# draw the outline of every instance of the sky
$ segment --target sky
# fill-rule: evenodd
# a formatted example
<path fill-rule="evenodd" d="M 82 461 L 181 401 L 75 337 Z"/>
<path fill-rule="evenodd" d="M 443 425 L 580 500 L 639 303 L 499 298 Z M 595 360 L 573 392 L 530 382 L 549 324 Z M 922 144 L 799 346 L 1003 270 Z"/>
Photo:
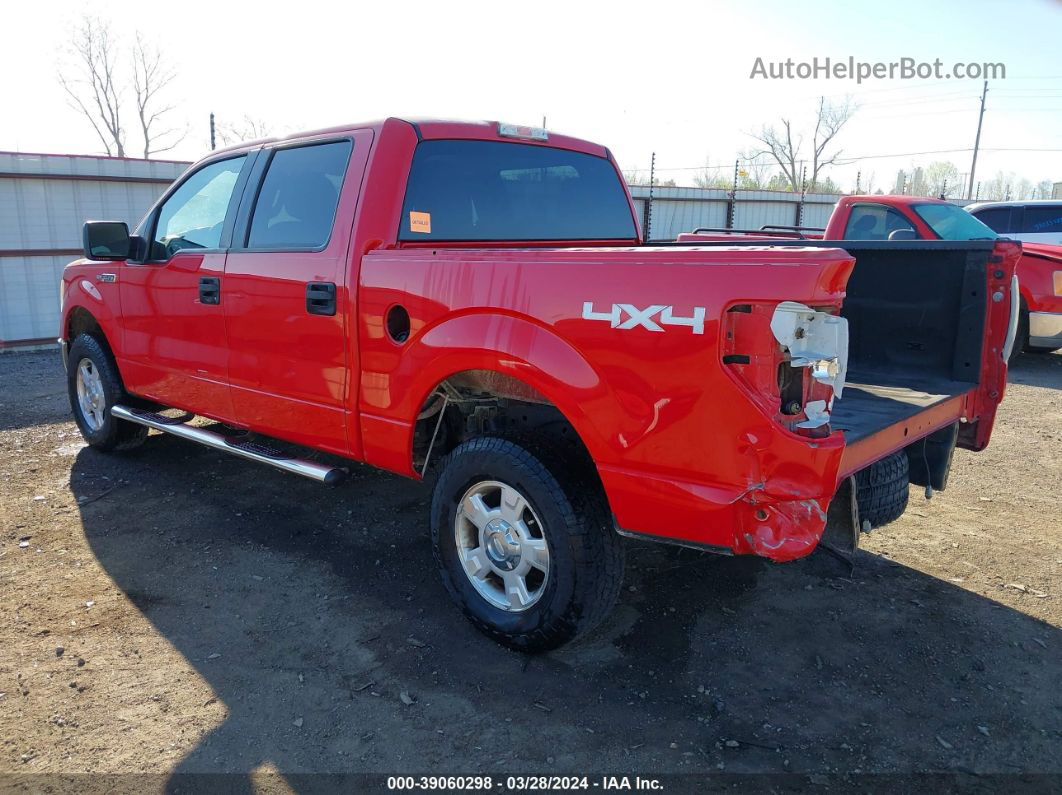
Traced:
<path fill-rule="evenodd" d="M 706 163 L 730 174 L 735 156 L 756 146 L 749 134 L 785 116 L 793 119 L 796 129 L 811 128 L 817 97 L 854 102 L 858 110 L 836 141 L 845 162 L 826 173 L 843 187 L 892 188 L 897 171 L 948 159 L 969 173 L 982 84 L 980 79 L 799 79 L 767 80 L 750 78 L 757 57 L 767 62 L 825 59 L 882 62 L 941 59 L 947 72 L 955 62 L 1002 62 L 1007 77 L 990 81 L 976 177 L 987 181 L 1000 170 L 1032 180 L 1062 181 L 1062 0 L 907 2 L 744 0 L 737 2 L 488 2 L 260 2 L 252 3 L 41 0 L 8 4 L 0 51 L 0 151 L 102 153 L 91 126 L 70 107 L 55 76 L 69 49 L 71 30 L 83 13 L 106 17 L 127 44 L 138 31 L 163 51 L 177 76 L 168 91 L 172 122 L 189 130 L 182 144 L 162 157 L 194 160 L 209 151 L 209 112 L 225 125 L 251 116 L 278 134 L 394 115 L 499 120 L 536 125 L 608 145 L 625 170 L 646 169 L 654 151 L 659 175 L 687 185 Z M 137 151 L 139 139 L 131 101 L 126 104 L 129 149 Z"/>

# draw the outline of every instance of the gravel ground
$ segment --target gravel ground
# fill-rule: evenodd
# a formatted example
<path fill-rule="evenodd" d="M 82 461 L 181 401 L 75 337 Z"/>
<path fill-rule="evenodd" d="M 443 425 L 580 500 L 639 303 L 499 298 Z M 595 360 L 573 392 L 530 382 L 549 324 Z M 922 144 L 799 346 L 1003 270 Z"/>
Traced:
<path fill-rule="evenodd" d="M 950 488 L 926 502 L 918 488 L 903 519 L 865 536 L 853 576 L 838 576 L 821 558 L 781 565 L 632 542 L 622 601 L 606 625 L 586 640 L 546 655 L 528 657 L 503 649 L 478 634 L 451 605 L 435 571 L 426 528 L 427 491 L 420 485 L 363 467 L 335 490 L 158 434 L 133 453 L 107 457 L 84 447 L 69 414 L 62 372 L 55 353 L 0 355 L 0 770 L 9 786 L 35 787 L 40 773 L 154 773 L 159 787 L 171 773 L 283 774 L 254 780 L 288 787 L 302 773 L 794 773 L 817 774 L 959 772 L 975 781 L 983 774 L 1062 773 L 1062 355 L 1024 356 L 1016 363 L 991 448 L 981 454 L 957 451 Z"/>

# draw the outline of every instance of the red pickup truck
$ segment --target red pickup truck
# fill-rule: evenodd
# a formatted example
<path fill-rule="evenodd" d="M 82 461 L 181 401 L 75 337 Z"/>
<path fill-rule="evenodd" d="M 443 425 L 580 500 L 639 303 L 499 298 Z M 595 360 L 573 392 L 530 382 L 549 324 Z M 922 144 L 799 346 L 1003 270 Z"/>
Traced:
<path fill-rule="evenodd" d="M 122 223 L 90 222 L 84 227 L 85 257 L 64 270 L 61 336 L 73 414 L 88 443 L 100 450 L 129 449 L 154 429 L 327 483 L 340 481 L 344 465 L 322 452 L 432 482 L 431 537 L 446 588 L 476 626 L 499 641 L 524 651 L 554 647 L 593 627 L 611 609 L 624 571 L 620 534 L 784 561 L 810 554 L 824 535 L 851 541 L 880 492 L 858 501 L 855 477 L 889 461 L 905 505 L 909 481 L 942 489 L 955 447 L 985 447 L 1004 388 L 1016 245 L 989 241 L 859 245 L 645 246 L 622 174 L 607 148 L 533 127 L 392 119 L 246 144 L 209 154 L 168 190 L 131 236 Z"/>
<path fill-rule="evenodd" d="M 680 235 L 678 239 L 687 243 L 720 240 L 734 241 L 735 235 L 760 239 L 795 238 L 843 240 L 966 240 L 1002 237 L 969 212 L 944 200 L 904 195 L 843 196 L 838 202 L 825 228 L 766 227 L 755 231 L 707 229 Z M 1014 352 L 1047 353 L 1062 348 L 1062 246 L 1025 242 L 1017 270 L 1021 294 L 1020 313 Z M 987 208 L 995 212 L 995 204 Z"/>

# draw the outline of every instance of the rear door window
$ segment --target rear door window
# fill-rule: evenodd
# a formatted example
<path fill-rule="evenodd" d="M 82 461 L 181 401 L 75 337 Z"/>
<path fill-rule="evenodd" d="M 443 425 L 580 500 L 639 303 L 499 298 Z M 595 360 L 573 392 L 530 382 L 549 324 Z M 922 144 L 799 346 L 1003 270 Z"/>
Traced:
<path fill-rule="evenodd" d="M 889 235 L 894 231 L 900 229 L 915 231 L 913 225 L 901 214 L 895 210 L 884 205 L 874 204 L 857 205 L 852 208 L 844 234 L 844 240 L 887 240 Z"/>
<path fill-rule="evenodd" d="M 1024 213 L 1023 232 L 1031 234 L 1048 233 L 1057 233 L 1062 232 L 1062 204 L 1057 205 L 1026 205 Z"/>
<path fill-rule="evenodd" d="M 434 140 L 419 143 L 412 162 L 398 238 L 404 241 L 438 241 L 633 240 L 638 235 L 627 195 L 614 164 L 604 157 L 544 146 L 488 141 Z"/>
<path fill-rule="evenodd" d="M 247 248 L 263 250 L 317 249 L 323 247 L 329 240 L 334 222 L 340 192 L 353 144 L 346 140 L 342 141 L 281 149 L 273 154 L 257 197 L 248 235 Z"/>

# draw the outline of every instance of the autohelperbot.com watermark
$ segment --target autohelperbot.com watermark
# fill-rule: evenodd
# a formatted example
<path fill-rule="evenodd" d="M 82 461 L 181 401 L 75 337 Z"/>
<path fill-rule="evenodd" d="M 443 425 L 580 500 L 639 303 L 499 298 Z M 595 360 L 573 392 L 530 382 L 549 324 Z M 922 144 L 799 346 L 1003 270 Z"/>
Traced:
<path fill-rule="evenodd" d="M 854 80 L 859 84 L 867 80 L 878 79 L 1006 79 L 1006 64 L 999 62 L 956 62 L 949 65 L 939 58 L 927 62 L 909 57 L 902 57 L 894 61 L 862 61 L 850 56 L 846 58 L 835 59 L 826 57 L 800 61 L 789 58 L 779 61 L 756 57 L 751 69 L 750 79 L 781 80 L 816 79 Z"/>

